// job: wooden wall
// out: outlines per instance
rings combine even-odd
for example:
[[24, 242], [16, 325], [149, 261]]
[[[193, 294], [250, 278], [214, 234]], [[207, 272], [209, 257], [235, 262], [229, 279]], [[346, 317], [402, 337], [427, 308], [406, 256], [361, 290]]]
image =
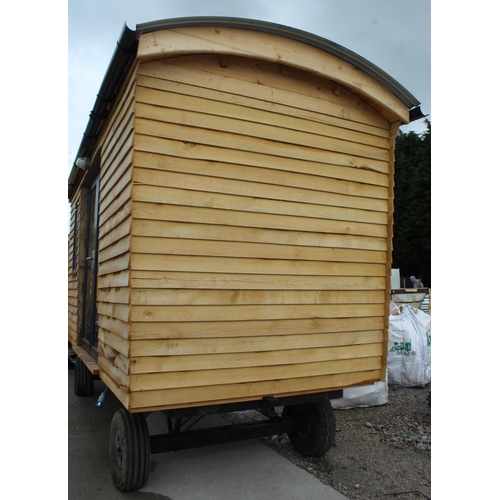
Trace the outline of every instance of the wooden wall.
[[[338, 83], [293, 68], [253, 59], [230, 56], [203, 55], [178, 57], [140, 64], [135, 87], [134, 139], [130, 134], [132, 87], [112, 128], [123, 127], [122, 140], [104, 147], [101, 215], [100, 283], [99, 288], [100, 366], [116, 383], [129, 388], [129, 396], [121, 398], [132, 411], [190, 406], [323, 391], [384, 379], [385, 373], [387, 290], [390, 257], [393, 126], [365, 102]], [[126, 199], [132, 192], [132, 207]]]
[[99, 356], [98, 361], [101, 379], [109, 386], [126, 407], [128, 403], [129, 365], [129, 340], [130, 290], [129, 286], [130, 274], [131, 207], [134, 103], [135, 83], [133, 70], [129, 81], [119, 99], [99, 143], [101, 154], [99, 216], [98, 291], [97, 302], [99, 333]]
[[78, 293], [79, 285], [78, 277], [79, 261], [78, 234], [77, 227], [79, 219], [80, 205], [79, 199], [77, 196], [71, 205], [69, 234], [68, 237], [68, 340], [72, 345], [76, 345], [78, 341], [79, 324]]

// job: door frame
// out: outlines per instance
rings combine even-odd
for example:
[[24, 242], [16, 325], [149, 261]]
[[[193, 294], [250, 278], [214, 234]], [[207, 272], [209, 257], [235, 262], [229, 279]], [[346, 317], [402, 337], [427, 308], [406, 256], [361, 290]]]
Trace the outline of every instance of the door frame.
[[80, 344], [94, 359], [98, 359], [97, 294], [97, 285], [98, 263], [99, 194], [100, 178], [98, 174], [89, 187], [86, 194], [87, 202], [87, 225], [84, 244], [84, 268], [82, 288], [82, 318], [80, 336]]

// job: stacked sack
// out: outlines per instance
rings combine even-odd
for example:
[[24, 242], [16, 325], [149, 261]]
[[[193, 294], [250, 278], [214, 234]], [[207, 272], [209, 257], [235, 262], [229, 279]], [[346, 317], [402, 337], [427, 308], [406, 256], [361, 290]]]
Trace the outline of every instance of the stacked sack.
[[386, 382], [378, 382], [370, 385], [344, 389], [342, 399], [331, 400], [332, 407], [338, 409], [382, 405], [388, 403], [388, 386], [415, 387], [423, 387], [431, 381], [431, 316], [420, 309], [416, 309], [406, 304], [401, 306], [391, 303], [391, 313], [389, 319], [389, 338]]
[[422, 387], [431, 382], [431, 316], [406, 304], [399, 307], [392, 303], [391, 307], [389, 340], [387, 366], [389, 385], [408, 387]]

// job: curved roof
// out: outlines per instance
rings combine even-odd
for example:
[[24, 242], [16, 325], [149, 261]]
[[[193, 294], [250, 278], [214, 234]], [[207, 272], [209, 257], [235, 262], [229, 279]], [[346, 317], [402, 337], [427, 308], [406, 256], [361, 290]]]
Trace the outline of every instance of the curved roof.
[[125, 24], [103, 80], [93, 108], [68, 181], [69, 185], [69, 197], [71, 197], [83, 174], [82, 170], [76, 168], [76, 158], [88, 156], [97, 141], [103, 125], [124, 81], [128, 68], [137, 55], [138, 41], [142, 34], [162, 30], [176, 28], [207, 26], [214, 26], [245, 29], [277, 35], [297, 41], [314, 47], [340, 58], [374, 78], [397, 97], [410, 110], [410, 121], [422, 118], [418, 100], [400, 84], [384, 71], [361, 56], [338, 44], [326, 39], [298, 29], [264, 21], [239, 18], [221, 17], [187, 17], [161, 20], [136, 25], [136, 31], [130, 30]]
[[409, 92], [395, 80], [381, 69], [364, 58], [344, 47], [329, 40], [301, 30], [265, 21], [237, 18], [221, 17], [187, 17], [181, 18], [169, 19], [140, 24], [136, 25], [138, 35], [155, 31], [174, 28], [204, 26], [215, 26], [245, 29], [273, 34], [288, 38], [313, 46], [338, 57], [351, 64], [371, 76], [383, 85], [397, 97], [410, 109], [417, 106], [421, 103]]

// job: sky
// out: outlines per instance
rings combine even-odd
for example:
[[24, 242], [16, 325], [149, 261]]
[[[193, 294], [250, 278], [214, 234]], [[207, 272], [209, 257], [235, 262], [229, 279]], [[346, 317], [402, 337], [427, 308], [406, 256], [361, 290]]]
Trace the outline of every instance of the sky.
[[[386, 72], [410, 92], [421, 104], [422, 111], [431, 121], [431, 0], [272, 0], [141, 0], [68, 0], [68, 173], [74, 161], [98, 91], [124, 25], [135, 31], [137, 24], [169, 18], [200, 16], [217, 16], [246, 18], [272, 22], [299, 29], [328, 39], [360, 55]], [[427, 129], [422, 119], [401, 128], [405, 132], [411, 130], [420, 133]]]

